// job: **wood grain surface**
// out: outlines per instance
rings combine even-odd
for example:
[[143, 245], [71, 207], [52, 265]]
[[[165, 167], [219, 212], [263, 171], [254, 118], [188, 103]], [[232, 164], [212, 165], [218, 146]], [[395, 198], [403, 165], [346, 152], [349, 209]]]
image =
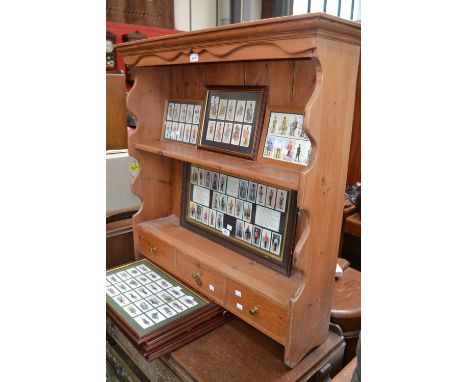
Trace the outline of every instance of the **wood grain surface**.
[[341, 337], [329, 331], [323, 344], [309, 353], [295, 368], [291, 369], [284, 366], [282, 346], [238, 319], [234, 319], [216, 330], [172, 353], [163, 361], [171, 360], [170, 364], [178, 366], [179, 370], [184, 370], [188, 381], [210, 382], [231, 381], [242, 382], [265, 381], [286, 382], [305, 381], [329, 360], [334, 351], [340, 348], [343, 343]]
[[[252, 292], [287, 310], [287, 322], [284, 361], [290, 367], [296, 366], [309, 351], [327, 340], [342, 219], [343, 203], [355, 106], [356, 86], [360, 53], [360, 24], [319, 13], [237, 24], [122, 44], [117, 47], [127, 65], [135, 65], [135, 84], [127, 98], [128, 107], [137, 117], [138, 123], [135, 133], [129, 137], [129, 154], [139, 159], [141, 171], [132, 184], [132, 191], [142, 199], [142, 207], [133, 220], [134, 227], [135, 255], [139, 256], [139, 228], [177, 249], [176, 256], [190, 257], [229, 279], [249, 288]], [[291, 278], [282, 276], [176, 224], [180, 191], [174, 173], [178, 167], [177, 161], [186, 161], [298, 191], [299, 214]], [[304, 169], [292, 169], [267, 163], [250, 161], [209, 152], [171, 142], [160, 142], [164, 105], [170, 96], [204, 100], [207, 82], [224, 83], [236, 85], [262, 84], [269, 87], [268, 105], [296, 106], [304, 108], [304, 130], [314, 146], [311, 163]], [[194, 65], [189, 62], [189, 52], [197, 52], [199, 60]], [[267, 326], [256, 323], [257, 327], [268, 333]], [[153, 253], [147, 257], [157, 259]]]
[[106, 150], [126, 149], [128, 147], [127, 126], [126, 99], [126, 95], [125, 74], [106, 74]]

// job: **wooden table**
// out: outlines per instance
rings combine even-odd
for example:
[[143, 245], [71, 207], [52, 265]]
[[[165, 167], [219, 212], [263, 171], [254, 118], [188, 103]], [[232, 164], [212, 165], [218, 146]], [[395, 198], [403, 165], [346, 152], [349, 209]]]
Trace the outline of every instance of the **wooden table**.
[[312, 377], [318, 382], [324, 380], [320, 377], [327, 374], [334, 375], [341, 369], [345, 344], [343, 337], [330, 331], [326, 341], [321, 345], [313, 350], [292, 370], [283, 364], [283, 347], [251, 326], [236, 318], [230, 322], [168, 355], [159, 358], [148, 363], [114, 324], [107, 320], [107, 332], [144, 374], [152, 381], [177, 382], [211, 382], [234, 381], [238, 382], [257, 381], [271, 381], [284, 382], [307, 381]]

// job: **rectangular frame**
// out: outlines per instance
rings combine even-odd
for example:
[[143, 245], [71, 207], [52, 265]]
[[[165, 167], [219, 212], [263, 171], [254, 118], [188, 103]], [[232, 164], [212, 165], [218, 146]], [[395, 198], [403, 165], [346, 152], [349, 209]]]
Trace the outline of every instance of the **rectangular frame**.
[[[291, 268], [297, 218], [297, 191], [283, 189], [271, 184], [238, 177], [234, 174], [226, 172], [218, 172], [212, 169], [184, 162], [183, 171], [180, 220], [181, 225], [230, 249], [288, 276]], [[238, 197], [229, 191], [231, 179], [238, 180], [240, 185], [242, 181], [255, 184], [255, 202], [251, 202], [248, 189], [244, 199], [239, 191]], [[197, 184], [192, 183], [192, 168], [200, 169], [218, 175], [219, 188], [215, 191], [215, 186], [208, 188], [206, 180], [200, 179], [197, 171]], [[262, 219], [269, 221], [268, 216], [276, 217], [276, 221], [280, 229], [275, 231], [271, 228], [259, 223], [260, 217], [257, 221], [257, 213], [265, 215]], [[238, 217], [236, 210], [229, 213], [229, 205], [231, 199], [235, 203], [242, 203], [242, 210], [246, 205], [249, 210], [249, 217], [247, 221], [243, 210]], [[252, 235], [249, 242], [237, 236], [237, 225], [240, 220], [243, 230], [248, 223]], [[190, 216], [192, 205], [196, 208], [200, 207], [200, 214], [207, 210], [209, 215], [206, 221], [204, 215], [198, 219]], [[275, 199], [278, 191], [286, 193], [283, 210], [278, 209]], [[275, 197], [272, 208], [267, 205], [267, 189], [274, 189]], [[280, 248], [277, 254], [269, 250], [274, 236], [278, 238]], [[217, 217], [220, 213], [222, 220], [221, 227], [217, 227], [216, 221], [213, 225], [210, 219], [213, 210]], [[267, 250], [261, 242], [264, 232], [270, 233]], [[258, 203], [260, 186], [264, 186], [265, 194], [263, 204]], [[252, 243], [255, 228], [260, 229], [260, 242]], [[227, 203], [223, 210], [222, 206], [216, 206], [215, 199], [219, 198], [220, 203], [224, 196]], [[221, 180], [221, 175], [226, 176], [224, 190], [220, 190]], [[214, 184], [213, 178], [210, 184]], [[202, 183], [198, 185], [199, 179]], [[201, 203], [196, 203], [195, 199]]]
[[[275, 106], [269, 106], [265, 113], [264, 124], [265, 128], [262, 134], [261, 142], [257, 159], [268, 161], [286, 167], [291, 167], [299, 169], [303, 169], [307, 167], [311, 161], [314, 148], [314, 142], [310, 140], [304, 132], [302, 128], [304, 112], [303, 108], [297, 107]], [[271, 119], [275, 117], [287, 117], [281, 121], [277, 120], [276, 131], [272, 131], [274, 123]], [[272, 144], [271, 149], [271, 155], [265, 156], [269, 138]], [[292, 121], [291, 123], [292, 118], [299, 118], [299, 123], [295, 128]], [[296, 161], [297, 149], [302, 144], [299, 155], [299, 161]], [[286, 154], [291, 152], [291, 159], [285, 158]], [[277, 154], [280, 158], [274, 158]], [[284, 131], [280, 131], [282, 127]], [[287, 148], [291, 145], [290, 149]]]
[[[127, 328], [138, 343], [142, 343], [146, 338], [151, 337], [151, 334], [160, 332], [175, 325], [179, 322], [183, 322], [198, 314], [211, 304], [210, 301], [158, 266], [146, 259], [142, 259], [114, 267], [106, 271], [106, 280], [112, 276], [117, 275], [118, 281], [114, 283], [110, 281], [106, 281], [106, 303], [107, 307]], [[157, 295], [163, 293], [170, 294], [172, 298], [172, 302], [177, 302], [187, 308], [182, 312], [175, 311], [171, 306], [171, 309], [176, 313], [171, 317], [166, 317], [161, 313], [162, 320], [157, 322], [150, 318], [145, 316], [150, 312], [158, 309], [170, 304]], [[147, 290], [149, 284], [156, 284], [163, 279], [172, 284], [170, 287], [163, 287], [159, 286], [160, 291], [154, 292], [148, 289], [149, 293], [147, 298], [140, 294], [137, 289], [142, 287]], [[144, 301], [148, 305], [149, 309], [135, 313], [133, 317], [125, 308]], [[146, 275], [148, 273], [154, 273], [159, 277], [158, 281], [152, 280], [145, 284], [141, 283], [138, 277]], [[142, 265], [149, 269], [149, 272], [139, 273], [136, 277], [129, 274], [127, 270], [134, 268], [138, 269]], [[184, 296], [196, 301], [196, 305], [190, 307], [179, 301]], [[139, 324], [137, 319], [142, 316], [151, 323], [150, 327], [144, 328]], [[183, 296], [175, 297], [169, 290], [173, 289], [174, 287], [178, 287]], [[127, 302], [123, 307], [113, 298], [123, 296]], [[155, 297], [162, 303], [156, 306], [146, 300], [151, 297]], [[128, 282], [135, 279], [142, 285], [136, 287], [131, 287]], [[107, 288], [113, 288], [117, 293], [113, 295], [107, 294]], [[134, 301], [128, 297], [128, 293], [134, 293], [138, 300]], [[130, 276], [124, 279], [119, 276], [124, 271]], [[128, 291], [122, 291], [119, 287], [120, 284], [124, 284]]]
[[199, 148], [230, 154], [254, 160], [256, 156], [260, 139], [264, 113], [268, 92], [268, 86], [220, 86], [208, 85], [206, 97], [203, 123], [200, 130], [198, 141]]
[[[203, 101], [199, 100], [185, 99], [168, 99], [165, 105], [165, 109], [162, 124], [161, 140], [163, 140], [193, 145], [197, 144], [201, 122], [203, 121], [203, 114], [204, 110], [203, 105]], [[181, 117], [180, 112], [182, 105], [187, 105], [186, 110], [190, 105], [194, 105], [190, 122], [187, 122], [187, 111], [184, 115], [183, 127], [180, 129], [181, 124], [180, 117]], [[180, 105], [177, 117], [177, 121], [173, 119], [173, 114], [171, 111], [171, 105]], [[193, 123], [195, 116], [195, 111], [198, 107], [199, 112], [198, 117], [198, 123]], [[187, 140], [186, 138], [186, 130], [187, 126], [190, 126], [190, 132]], [[177, 122], [177, 130], [173, 132], [173, 123]], [[181, 140], [177, 138], [181, 136]]]

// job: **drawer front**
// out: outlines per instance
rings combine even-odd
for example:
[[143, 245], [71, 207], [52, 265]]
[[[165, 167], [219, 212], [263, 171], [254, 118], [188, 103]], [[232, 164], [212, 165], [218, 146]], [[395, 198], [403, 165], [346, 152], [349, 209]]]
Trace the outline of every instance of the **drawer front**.
[[175, 250], [172, 246], [165, 242], [158, 239], [153, 236], [140, 232], [139, 235], [139, 251], [143, 254], [149, 259], [160, 266], [169, 271], [173, 271], [175, 262]]
[[210, 297], [218, 303], [222, 304], [224, 299], [224, 276], [201, 263], [193, 259], [180, 251], [176, 250], [176, 271], [177, 275], [191, 286], [200, 291], [204, 294]]
[[287, 325], [287, 309], [277, 305], [269, 300], [257, 294], [246, 287], [234, 281], [227, 279], [226, 286], [226, 305], [229, 310], [284, 345], [286, 339]]

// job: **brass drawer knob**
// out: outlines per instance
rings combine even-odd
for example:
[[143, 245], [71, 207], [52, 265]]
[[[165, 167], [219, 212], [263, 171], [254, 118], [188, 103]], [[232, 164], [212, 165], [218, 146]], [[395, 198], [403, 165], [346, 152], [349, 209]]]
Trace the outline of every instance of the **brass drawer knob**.
[[195, 272], [193, 273], [192, 274], [192, 278], [194, 279], [198, 286], [200, 286], [202, 283], [201, 278], [199, 272]]
[[256, 307], [251, 307], [249, 310], [249, 312], [251, 315], [255, 315], [258, 311], [258, 308]]
[[152, 253], [156, 254], [158, 252], [157, 249], [155, 245], [151, 245], [149, 248], [149, 252]]

